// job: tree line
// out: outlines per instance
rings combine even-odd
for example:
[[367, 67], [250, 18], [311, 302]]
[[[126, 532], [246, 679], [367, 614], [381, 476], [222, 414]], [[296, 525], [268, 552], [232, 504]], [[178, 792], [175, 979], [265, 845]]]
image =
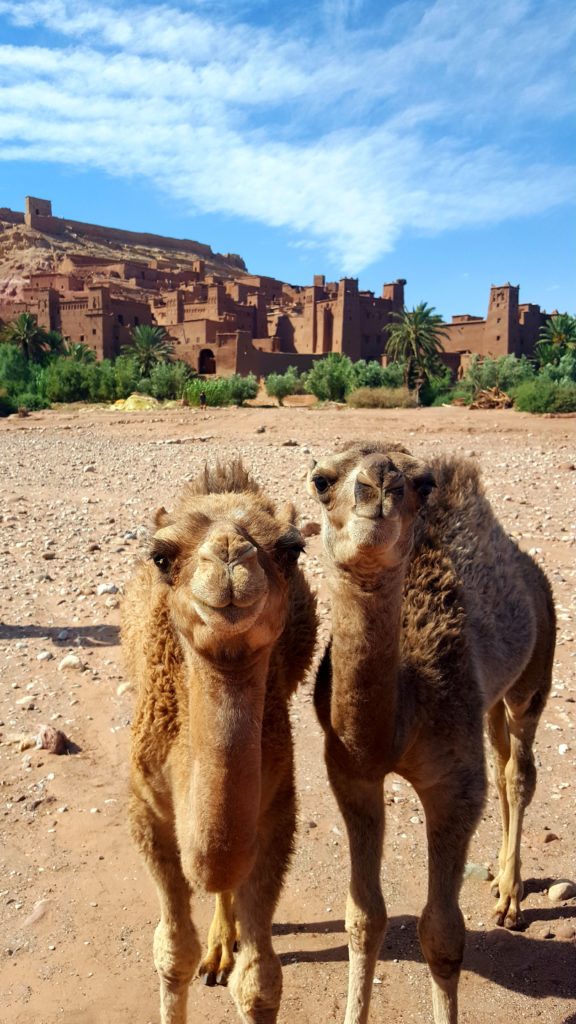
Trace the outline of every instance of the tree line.
[[[300, 374], [295, 367], [265, 377], [266, 393], [281, 404], [287, 396], [307, 392], [321, 401], [338, 401], [361, 407], [387, 407], [456, 401], [472, 402], [480, 389], [497, 387], [511, 394], [518, 408], [535, 412], [576, 410], [576, 318], [568, 314], [554, 314], [542, 329], [533, 360], [508, 356], [496, 359], [474, 357], [464, 377], [454, 386], [441, 357], [446, 330], [435, 309], [422, 302], [412, 309], [393, 314], [386, 330], [387, 366], [361, 360], [353, 362], [346, 355], [333, 353], [315, 362], [311, 370]], [[116, 359], [97, 361], [94, 351], [84, 344], [66, 342], [58, 332], [43, 329], [31, 313], [22, 313], [0, 331], [0, 414], [42, 408], [55, 403], [79, 401], [110, 403], [137, 391], [161, 400], [182, 400], [196, 406], [203, 390], [209, 405], [239, 404], [257, 395], [259, 383], [254, 375], [200, 378], [187, 363], [174, 358], [174, 350], [166, 331], [160, 326], [139, 325], [133, 329], [130, 342]]]

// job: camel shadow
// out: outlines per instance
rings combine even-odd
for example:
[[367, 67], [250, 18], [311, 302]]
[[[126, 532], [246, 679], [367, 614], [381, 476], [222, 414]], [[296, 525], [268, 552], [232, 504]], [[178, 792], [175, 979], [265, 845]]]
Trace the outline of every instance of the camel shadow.
[[[574, 946], [572, 942], [530, 937], [517, 932], [513, 933], [501, 928], [495, 928], [489, 931], [468, 930], [463, 968], [501, 987], [535, 999], [550, 997], [576, 998], [576, 977], [574, 973]], [[398, 960], [424, 964], [417, 933], [417, 917], [410, 915], [401, 915], [390, 919], [387, 933], [379, 957], [380, 962]], [[288, 966], [296, 960], [303, 963], [334, 963], [348, 961], [348, 949], [347, 944], [316, 950], [294, 950], [281, 956], [282, 963]], [[315, 934], [344, 932], [344, 921], [316, 922], [300, 926], [277, 925], [274, 934], [303, 933]], [[568, 919], [576, 916], [576, 907], [559, 907], [542, 910], [525, 911], [526, 921]], [[576, 1024], [576, 1014], [567, 1018], [562, 1024]]]
[[[67, 648], [79, 642], [77, 646], [99, 648], [118, 645], [119, 641], [119, 627], [114, 625], [106, 624], [83, 626], [41, 626], [30, 624], [11, 624], [0, 622], [0, 640], [11, 641], [26, 639], [39, 639], [50, 640], [56, 647]], [[58, 638], [64, 630], [68, 635], [64, 638]]]

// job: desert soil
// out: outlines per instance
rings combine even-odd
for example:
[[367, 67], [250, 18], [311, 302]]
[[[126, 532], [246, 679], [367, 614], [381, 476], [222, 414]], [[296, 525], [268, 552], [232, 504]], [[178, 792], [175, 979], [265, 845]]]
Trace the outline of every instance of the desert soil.
[[[515, 935], [493, 926], [487, 869], [494, 871], [499, 843], [499, 813], [493, 788], [469, 852], [471, 868], [460, 895], [469, 933], [460, 990], [461, 1024], [490, 1024], [499, 1019], [554, 1024], [576, 1023], [576, 900], [550, 901], [548, 887], [576, 875], [574, 817], [576, 739], [574, 728], [576, 689], [575, 605], [576, 419], [457, 409], [379, 411], [258, 408], [211, 411], [206, 420], [189, 408], [129, 414], [91, 408], [70, 408], [0, 421], [0, 788], [0, 989], [4, 1024], [156, 1024], [160, 1018], [151, 942], [158, 911], [154, 889], [129, 837], [126, 818], [129, 735], [133, 696], [125, 684], [118, 633], [121, 592], [145, 546], [151, 514], [160, 504], [170, 507], [182, 482], [206, 462], [241, 453], [260, 482], [275, 498], [295, 500], [305, 521], [318, 518], [303, 485], [308, 459], [349, 438], [385, 437], [403, 442], [416, 454], [463, 453], [479, 460], [490, 496], [505, 526], [546, 569], [554, 588], [558, 614], [558, 644], [553, 689], [537, 735], [538, 789], [526, 819], [523, 852], [526, 930]], [[348, 865], [343, 825], [327, 784], [310, 677], [292, 702], [300, 814], [297, 850], [277, 912], [274, 943], [283, 963], [284, 993], [278, 1024], [343, 1021], [347, 978], [347, 949], [343, 921]], [[390, 922], [374, 979], [371, 1022], [431, 1022], [428, 974], [417, 943], [416, 920], [426, 898], [425, 828], [418, 799], [401, 777], [386, 780], [387, 827], [382, 875]], [[228, 991], [192, 982], [188, 1022], [232, 1022], [237, 1019]], [[313, 536], [303, 560], [322, 612], [321, 645], [329, 634], [329, 608], [319, 537]], [[65, 731], [77, 752], [62, 757], [34, 747], [22, 750], [13, 738], [36, 734], [43, 723]], [[212, 909], [211, 898], [197, 895], [193, 914], [204, 938]], [[68, 653], [78, 656], [77, 667], [59, 668]]]

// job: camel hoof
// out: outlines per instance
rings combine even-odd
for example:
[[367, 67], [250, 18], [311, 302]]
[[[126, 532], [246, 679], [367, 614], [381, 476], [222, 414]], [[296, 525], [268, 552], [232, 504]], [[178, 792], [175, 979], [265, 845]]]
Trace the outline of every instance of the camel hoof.
[[526, 923], [524, 917], [521, 913], [506, 915], [504, 922], [504, 927], [509, 930], [514, 931], [523, 931], [526, 927]]
[[216, 979], [216, 983], [221, 986], [227, 986], [228, 982], [229, 973], [230, 973], [228, 969], [223, 969], [218, 972]]
[[214, 971], [209, 971], [201, 975], [201, 980], [204, 985], [208, 987], [214, 987], [216, 984], [216, 976]]

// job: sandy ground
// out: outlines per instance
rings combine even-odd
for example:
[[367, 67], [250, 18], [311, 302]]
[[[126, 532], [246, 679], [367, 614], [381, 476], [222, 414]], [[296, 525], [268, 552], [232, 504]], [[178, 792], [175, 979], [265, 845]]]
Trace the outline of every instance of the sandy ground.
[[[157, 1024], [157, 984], [152, 961], [152, 935], [157, 916], [156, 894], [128, 835], [126, 819], [127, 772], [132, 696], [125, 688], [118, 632], [121, 591], [142, 551], [152, 511], [162, 503], [169, 508], [182, 481], [206, 461], [240, 452], [272, 495], [297, 501], [304, 520], [317, 517], [302, 487], [309, 455], [329, 451], [337, 440], [385, 436], [406, 443], [414, 453], [463, 452], [480, 461], [490, 495], [507, 529], [544, 565], [554, 586], [559, 622], [554, 688], [537, 736], [538, 790], [525, 822], [524, 857], [526, 932], [514, 935], [492, 925], [489, 883], [472, 876], [463, 883], [461, 903], [469, 931], [461, 987], [461, 1024], [488, 1024], [500, 1019], [553, 1024], [576, 1023], [576, 899], [554, 904], [546, 892], [553, 881], [575, 877], [574, 795], [576, 670], [575, 607], [576, 419], [454, 409], [379, 411], [258, 408], [214, 411], [204, 420], [193, 409], [131, 414], [74, 408], [0, 421], [0, 835], [0, 1019], [7, 1024]], [[292, 712], [298, 764], [299, 826], [297, 850], [276, 916], [275, 944], [284, 964], [284, 992], [279, 1024], [343, 1021], [347, 978], [347, 951], [343, 917], [348, 869], [344, 828], [327, 784], [309, 680], [295, 697]], [[382, 878], [391, 921], [374, 980], [371, 1021], [431, 1022], [428, 978], [416, 937], [417, 916], [425, 901], [425, 831], [419, 802], [404, 780], [391, 775], [386, 782], [387, 828]], [[226, 989], [206, 989], [196, 980], [190, 991], [189, 1022], [233, 1022], [237, 1017]], [[493, 789], [470, 850], [472, 864], [494, 868], [499, 844], [499, 816]], [[38, 749], [19, 750], [14, 734], [34, 734], [42, 722], [64, 729], [79, 751], [63, 758]], [[329, 631], [329, 611], [318, 536], [311, 539], [303, 562], [319, 595], [323, 643]], [[205, 935], [213, 904], [200, 894], [193, 915]], [[79, 656], [80, 667], [58, 670], [67, 652]]]

